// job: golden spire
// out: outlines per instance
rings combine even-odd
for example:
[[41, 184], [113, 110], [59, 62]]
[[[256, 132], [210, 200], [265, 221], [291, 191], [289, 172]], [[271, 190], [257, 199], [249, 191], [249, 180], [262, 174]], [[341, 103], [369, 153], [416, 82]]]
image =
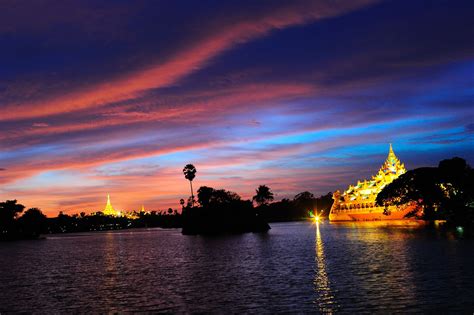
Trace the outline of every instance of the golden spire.
[[110, 197], [109, 193], [107, 196], [107, 203], [105, 208], [103, 212], [105, 215], [109, 215], [116, 216], [117, 214], [117, 213], [114, 209], [111, 204]]
[[145, 212], [145, 209], [143, 203], [142, 205], [141, 212]]
[[381, 171], [386, 174], [389, 173], [400, 175], [406, 172], [406, 170], [404, 166], [400, 161], [395, 154], [393, 150], [392, 144], [390, 143], [388, 156], [380, 171]]
[[389, 151], [388, 155], [387, 160], [388, 161], [392, 163], [394, 163], [398, 161], [399, 163], [398, 159], [395, 154], [393, 150], [392, 144], [390, 143], [389, 147]]

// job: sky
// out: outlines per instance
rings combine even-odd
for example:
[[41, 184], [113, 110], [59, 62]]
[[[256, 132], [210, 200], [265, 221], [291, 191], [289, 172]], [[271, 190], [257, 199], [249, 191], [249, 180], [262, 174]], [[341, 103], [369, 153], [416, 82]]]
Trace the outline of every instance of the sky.
[[194, 187], [207, 186], [235, 191], [245, 198], [251, 198], [258, 185], [265, 184], [273, 190], [276, 199], [289, 198], [304, 190], [320, 196], [375, 174], [386, 158], [390, 142], [407, 169], [436, 165], [442, 159], [460, 156], [474, 166], [474, 1], [375, 1], [371, 0], [271, 1], [240, 0], [236, 1], [174, 1], [4, 0], [0, 4], [0, 200], [16, 199], [27, 207], [39, 207], [48, 216], [103, 210], [108, 192], [115, 208], [124, 210], [180, 208], [179, 199], [190, 196], [190, 187], [182, 172], [184, 165], [192, 162], [197, 169]]

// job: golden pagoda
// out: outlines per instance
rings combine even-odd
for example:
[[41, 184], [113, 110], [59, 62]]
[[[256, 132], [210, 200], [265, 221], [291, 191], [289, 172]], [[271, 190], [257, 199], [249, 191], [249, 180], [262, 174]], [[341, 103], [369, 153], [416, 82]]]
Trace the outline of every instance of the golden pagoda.
[[109, 193], [107, 196], [107, 203], [105, 209], [104, 208], [103, 213], [104, 215], [113, 216], [119, 216], [121, 215], [120, 211], [116, 211], [111, 204], [110, 197]]
[[406, 207], [398, 207], [392, 206], [387, 208], [377, 206], [375, 202], [378, 193], [387, 185], [406, 172], [405, 166], [397, 157], [394, 152], [391, 143], [388, 155], [386, 160], [379, 170], [377, 174], [373, 176], [370, 180], [358, 181], [356, 185], [350, 185], [342, 194], [338, 191], [334, 192], [333, 196], [334, 202], [329, 217], [331, 221], [349, 221], [372, 220], [403, 219], [408, 210], [414, 210]]

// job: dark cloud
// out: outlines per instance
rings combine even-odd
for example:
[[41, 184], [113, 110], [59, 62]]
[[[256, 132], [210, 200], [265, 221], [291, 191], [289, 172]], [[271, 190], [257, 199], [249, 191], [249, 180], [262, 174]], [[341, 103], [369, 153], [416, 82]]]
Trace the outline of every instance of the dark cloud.
[[465, 128], [466, 132], [470, 133], [474, 133], [474, 123], [472, 123], [465, 126]]

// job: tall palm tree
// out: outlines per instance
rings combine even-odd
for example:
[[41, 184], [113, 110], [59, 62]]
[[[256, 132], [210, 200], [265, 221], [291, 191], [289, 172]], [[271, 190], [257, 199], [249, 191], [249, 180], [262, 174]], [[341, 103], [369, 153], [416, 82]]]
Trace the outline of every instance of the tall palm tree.
[[192, 181], [195, 177], [195, 175], [197, 171], [194, 165], [192, 164], [188, 164], [183, 168], [183, 172], [186, 179], [190, 181], [191, 193], [192, 203], [194, 206], [194, 197], [193, 192]]
[[257, 195], [253, 196], [253, 201], [255, 201], [259, 206], [266, 204], [271, 201], [274, 200], [274, 196], [269, 187], [265, 185], [260, 185], [256, 190], [256, 194]]

